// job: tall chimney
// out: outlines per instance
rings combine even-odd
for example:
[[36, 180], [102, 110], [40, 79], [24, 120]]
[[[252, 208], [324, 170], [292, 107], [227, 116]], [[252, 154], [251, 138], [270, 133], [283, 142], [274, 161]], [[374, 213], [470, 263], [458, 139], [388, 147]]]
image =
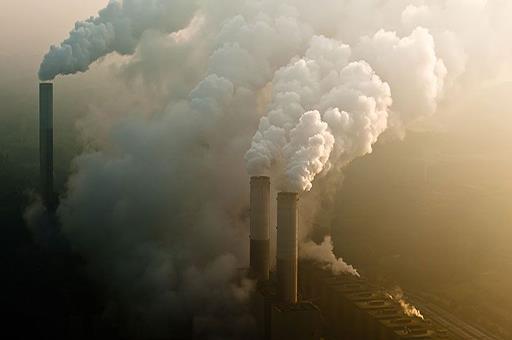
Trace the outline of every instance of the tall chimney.
[[261, 177], [251, 177], [250, 186], [250, 267], [252, 275], [259, 281], [269, 280], [270, 254], [270, 181], [269, 177], [259, 176]]
[[40, 112], [39, 121], [39, 126], [40, 170], [41, 193], [44, 205], [49, 209], [51, 209], [53, 205], [53, 83], [40, 83], [39, 90], [39, 108]]
[[287, 303], [297, 303], [297, 279], [298, 257], [298, 193], [286, 192], [279, 192], [277, 199], [277, 290], [279, 301]]

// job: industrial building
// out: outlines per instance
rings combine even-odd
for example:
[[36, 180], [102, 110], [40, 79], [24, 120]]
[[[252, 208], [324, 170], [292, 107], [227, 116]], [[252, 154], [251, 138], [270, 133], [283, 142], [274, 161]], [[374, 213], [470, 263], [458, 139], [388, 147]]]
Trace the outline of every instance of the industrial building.
[[[298, 261], [298, 224], [299, 194], [294, 192], [278, 192], [277, 197], [277, 231], [276, 270], [271, 272], [270, 243], [270, 226], [275, 225], [271, 220], [271, 185], [269, 177], [259, 176], [250, 179], [250, 257], [249, 276], [257, 282], [257, 287], [252, 297], [250, 306], [257, 326], [258, 338], [267, 340], [372, 339], [384, 340], [407, 339], [495, 339], [451, 316], [447, 317], [443, 311], [434, 312], [424, 320], [418, 317], [406, 315], [399, 303], [391, 298], [382, 287], [377, 286], [362, 278], [349, 274], [334, 274], [313, 261]], [[49, 212], [53, 211], [57, 204], [53, 186], [53, 83], [41, 83], [39, 89], [40, 179], [42, 200]], [[192, 315], [188, 315], [175, 325], [170, 325], [174, 332], [174, 338], [185, 339], [194, 339], [194, 326], [197, 321]]]
[[250, 218], [251, 228], [250, 272], [257, 281], [257, 289], [252, 299], [252, 309], [257, 326], [259, 339], [278, 340], [289, 339], [298, 340], [339, 339], [345, 340], [360, 339], [394, 340], [405, 339], [477, 339], [469, 328], [451, 332], [451, 322], [433, 320], [406, 315], [399, 302], [394, 300], [384, 289], [350, 273], [334, 274], [315, 262], [298, 260], [298, 193], [282, 192], [277, 193], [277, 231], [276, 272], [270, 272], [269, 246], [270, 224], [270, 179], [266, 177], [252, 177], [251, 182], [251, 192], [250, 196], [251, 214]]
[[[279, 192], [277, 199], [277, 266], [275, 275], [271, 277], [269, 271], [268, 260], [265, 261], [265, 267], [259, 265], [262, 261], [255, 261], [253, 257], [268, 259], [268, 247], [260, 247], [258, 243], [254, 242], [257, 235], [269, 235], [270, 219], [269, 215], [270, 189], [270, 179], [266, 177], [252, 177], [251, 182], [251, 246], [258, 245], [258, 250], [250, 250], [251, 260], [251, 266], [250, 271], [258, 281], [258, 288], [253, 298], [253, 310], [257, 324], [259, 336], [264, 339], [321, 339], [321, 314], [317, 306], [307, 300], [299, 299], [298, 290], [298, 194], [290, 192]], [[259, 253], [264, 250], [266, 254]], [[261, 270], [267, 271], [263, 274]]]

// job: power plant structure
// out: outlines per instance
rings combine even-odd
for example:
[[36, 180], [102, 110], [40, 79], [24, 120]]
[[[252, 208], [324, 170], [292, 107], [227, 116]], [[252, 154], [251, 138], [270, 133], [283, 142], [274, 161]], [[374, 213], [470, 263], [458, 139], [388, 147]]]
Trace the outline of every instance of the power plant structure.
[[[252, 307], [261, 339], [321, 339], [321, 317], [319, 309], [309, 301], [299, 299], [298, 289], [298, 193], [290, 192], [279, 192], [277, 198], [277, 254], [276, 258], [277, 270], [277, 276], [271, 276], [269, 272], [269, 266], [265, 267], [266, 273], [260, 276], [264, 279], [258, 279], [258, 288], [253, 298]], [[252, 177], [251, 182], [251, 236], [252, 234], [252, 221], [257, 219], [262, 214], [258, 208], [264, 205], [267, 208], [271, 193], [270, 186], [270, 179], [266, 177]], [[258, 186], [253, 183], [264, 183], [265, 191]], [[259, 254], [263, 258], [270, 258], [270, 253], [265, 255]], [[253, 255], [256, 251], [251, 249], [249, 254]], [[251, 238], [251, 247], [255, 244]], [[253, 201], [260, 198], [260, 203]], [[257, 189], [257, 194], [252, 192]]]
[[277, 197], [277, 231], [276, 272], [270, 272], [269, 248], [270, 204], [270, 179], [266, 177], [251, 177], [250, 208], [251, 239], [250, 260], [250, 271], [257, 280], [257, 289], [253, 295], [251, 305], [258, 331], [258, 338], [268, 340], [301, 340], [338, 339], [345, 340], [366, 339], [387, 340], [410, 339], [472, 339], [471, 332], [464, 329], [469, 327], [451, 327], [452, 322], [441, 318], [424, 319], [413, 315], [407, 315], [400, 303], [387, 294], [385, 289], [371, 283], [365, 279], [348, 273], [335, 274], [314, 261], [299, 261], [298, 256], [299, 194], [292, 192], [278, 192]]
[[[257, 327], [258, 339], [271, 340], [340, 340], [368, 339], [372, 340], [425, 339], [496, 339], [440, 310], [424, 319], [406, 314], [400, 303], [388, 295], [386, 290], [362, 278], [348, 273], [336, 274], [316, 262], [299, 260], [298, 238], [299, 232], [299, 194], [295, 192], [277, 192], [277, 230], [275, 272], [271, 267], [271, 202], [272, 194], [270, 177], [258, 176], [250, 178], [250, 224], [249, 277], [257, 281], [256, 288], [252, 295], [250, 305]], [[50, 215], [54, 215], [57, 200], [54, 190], [53, 147], [53, 83], [39, 83], [40, 188], [43, 202]], [[183, 315], [183, 319], [169, 325], [173, 332], [170, 339], [194, 339], [195, 327], [200, 320], [192, 315]], [[240, 276], [247, 277], [245, 268]]]
[[54, 209], [55, 201], [53, 185], [54, 181], [53, 158], [53, 83], [39, 83], [39, 133], [40, 179], [40, 187], [43, 203], [48, 210]]
[[279, 192], [277, 199], [277, 248], [276, 252], [277, 276], [277, 292], [279, 300], [284, 303], [293, 304], [297, 303], [297, 281], [298, 259], [298, 193], [286, 192]]
[[259, 177], [252, 177], [250, 184], [251, 188], [250, 193], [250, 208], [251, 212], [250, 217], [250, 272], [251, 276], [260, 281], [268, 280], [270, 267], [270, 177], [261, 176]]

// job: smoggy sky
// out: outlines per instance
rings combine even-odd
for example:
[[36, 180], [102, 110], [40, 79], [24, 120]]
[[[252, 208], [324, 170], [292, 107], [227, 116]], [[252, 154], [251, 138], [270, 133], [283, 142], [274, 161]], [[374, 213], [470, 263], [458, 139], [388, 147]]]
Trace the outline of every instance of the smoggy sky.
[[0, 10], [2, 13], [2, 18], [0, 21], [0, 41], [2, 46], [0, 49], [0, 55], [16, 56], [29, 54], [30, 55], [37, 55], [38, 58], [45, 53], [49, 45], [58, 41], [65, 37], [67, 33], [71, 30], [76, 20], [80, 18], [85, 18], [94, 14], [109, 1], [105, 0], [47, 0], [43, 1], [37, 0], [0, 0]]

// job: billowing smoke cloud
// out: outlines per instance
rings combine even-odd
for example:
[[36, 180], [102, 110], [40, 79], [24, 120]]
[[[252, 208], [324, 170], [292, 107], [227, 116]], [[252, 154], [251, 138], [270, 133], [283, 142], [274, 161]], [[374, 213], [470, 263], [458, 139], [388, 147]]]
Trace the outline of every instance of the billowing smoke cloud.
[[[89, 260], [91, 273], [108, 287], [113, 305], [134, 314], [127, 319], [145, 320], [147, 333], [169, 332], [169, 321], [192, 315], [203, 324], [205, 334], [218, 334], [220, 338], [247, 338], [251, 323], [245, 302], [252, 286], [239, 269], [247, 266], [248, 244], [248, 181], [245, 169], [252, 175], [269, 174], [280, 190], [305, 191], [337, 187], [338, 172], [355, 158], [368, 154], [385, 130], [402, 128], [432, 114], [461, 78], [480, 73], [474, 70], [475, 60], [484, 55], [489, 66], [498, 64], [512, 52], [493, 53], [476, 49], [466, 23], [454, 19], [457, 8], [467, 10], [485, 29], [485, 35], [497, 40], [508, 37], [504, 18], [489, 26], [490, 13], [499, 18], [499, 9], [481, 0], [428, 2], [404, 0], [391, 1], [371, 0], [352, 1], [260, 0], [182, 0], [126, 0], [111, 2], [98, 16], [77, 24], [70, 37], [46, 54], [39, 73], [41, 79], [88, 70], [92, 63], [112, 53], [128, 55], [119, 69], [123, 79], [142, 79], [159, 111], [127, 116], [117, 115], [97, 151], [87, 151], [75, 160], [74, 171], [58, 212], [65, 232], [73, 246]], [[303, 239], [301, 255], [337, 271], [356, 271], [333, 254], [329, 237], [320, 246]], [[483, 19], [474, 17], [474, 11], [485, 14]], [[484, 32], [476, 37], [485, 43]]]
[[[442, 93], [446, 69], [442, 61], [436, 57], [435, 47], [432, 36], [424, 29], [418, 28], [409, 36], [401, 39], [393, 32], [378, 31], [372, 38], [364, 37], [356, 48], [356, 58], [365, 60], [348, 62], [353, 58], [351, 48], [337, 41], [320, 36], [314, 36], [304, 57], [279, 70], [272, 83], [273, 97], [267, 117], [262, 118], [259, 129], [246, 156], [248, 172], [252, 175], [276, 173], [282, 190], [309, 191], [316, 176], [332, 166], [342, 167], [355, 158], [371, 152], [372, 146], [389, 126], [388, 120], [392, 114], [393, 123], [401, 126], [420, 117], [433, 113]], [[375, 64], [377, 73], [371, 68]], [[383, 82], [379, 75], [389, 83]]]
[[[263, 117], [245, 158], [249, 175], [271, 175], [279, 190], [297, 192], [310, 191], [317, 176], [326, 176], [332, 168], [339, 170], [356, 158], [372, 152], [372, 147], [384, 131], [390, 127], [401, 129], [409, 123], [433, 113], [442, 94], [447, 71], [443, 61], [437, 57], [433, 38], [426, 29], [417, 28], [407, 37], [399, 38], [396, 33], [380, 30], [372, 37], [362, 37], [353, 50], [342, 42], [322, 36], [314, 36], [303, 57], [278, 70], [272, 82], [272, 98], [267, 116]], [[317, 260], [323, 255], [323, 263], [336, 264], [337, 260], [329, 247], [330, 241], [317, 245], [307, 240], [308, 233], [303, 231], [300, 235], [306, 235], [301, 248], [310, 251], [307, 256], [316, 255]], [[341, 266], [347, 271], [357, 274], [350, 266]], [[318, 205], [314, 204], [308, 208], [313, 210]]]
[[444, 87], [444, 82], [447, 72], [444, 62], [436, 56], [435, 44], [432, 35], [425, 28], [416, 28], [410, 36], [400, 39], [395, 32], [380, 30], [372, 37], [363, 37], [361, 43], [357, 46], [356, 53], [370, 63], [377, 73], [390, 84], [394, 101], [392, 110], [400, 115], [400, 119], [405, 124], [434, 112], [438, 101], [442, 95]]
[[321, 244], [319, 245], [312, 241], [308, 241], [301, 244], [300, 253], [301, 258], [314, 261], [325, 269], [329, 270], [336, 275], [342, 273], [349, 273], [356, 276], [360, 276], [356, 269], [352, 266], [344, 262], [342, 258], [336, 258], [333, 252], [333, 245], [331, 237], [327, 236]]
[[[243, 168], [243, 156], [260, 114], [261, 89], [269, 82], [278, 66], [288, 61], [303, 48], [310, 36], [309, 29], [298, 21], [295, 13], [285, 6], [264, 5], [254, 2], [254, 8], [246, 8], [244, 16], [238, 13], [230, 18], [205, 17], [203, 23], [188, 37], [169, 36], [177, 46], [206, 44], [209, 48], [204, 74], [186, 95], [169, 103], [165, 111], [151, 118], [130, 118], [115, 124], [101, 151], [84, 153], [75, 160], [76, 173], [69, 182], [67, 194], [58, 210], [65, 232], [79, 251], [89, 259], [92, 273], [107, 283], [117, 309], [130, 310], [131, 318], [150, 320], [145, 332], [154, 335], [169, 334], [173, 319], [179, 320], [185, 315], [193, 315], [209, 335], [216, 334], [222, 338], [247, 338], [252, 324], [247, 312], [247, 297], [253, 286], [239, 269], [247, 266], [248, 248], [248, 235], [246, 215], [247, 175]], [[224, 183], [239, 182], [235, 190], [225, 190]], [[138, 64], [144, 56], [136, 55]], [[204, 35], [212, 40], [202, 41]], [[182, 73], [188, 72], [184, 63]], [[226, 323], [214, 320], [231, 320]], [[212, 38], [209, 32], [217, 32]]]
[[108, 6], [99, 12], [99, 16], [75, 23], [75, 28], [71, 31], [69, 37], [58, 46], [53, 45], [40, 66], [39, 75], [40, 80], [50, 80], [61, 74], [70, 74], [87, 71], [92, 63], [112, 52], [116, 52], [123, 55], [133, 54], [143, 33], [151, 29], [169, 33], [185, 28], [195, 12], [197, 2], [193, 0], [178, 0], [174, 1], [162, 0], [129, 0], [119, 1], [115, 0], [109, 2]]
[[248, 170], [251, 175], [272, 174], [277, 177], [279, 189], [299, 192], [310, 190], [315, 177], [323, 171], [328, 171], [330, 166], [348, 162], [355, 157], [370, 152], [372, 145], [387, 126], [388, 109], [391, 104], [390, 87], [381, 80], [367, 63], [363, 61], [349, 62], [351, 55], [350, 47], [334, 40], [321, 36], [314, 36], [305, 56], [278, 70], [272, 82], [272, 99], [269, 114], [261, 119], [259, 129], [246, 156]]

